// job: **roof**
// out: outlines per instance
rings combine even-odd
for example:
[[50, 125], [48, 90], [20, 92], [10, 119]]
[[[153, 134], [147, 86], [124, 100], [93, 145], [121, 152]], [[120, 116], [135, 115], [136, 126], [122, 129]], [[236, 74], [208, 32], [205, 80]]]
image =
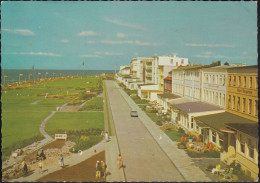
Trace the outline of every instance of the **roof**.
[[160, 96], [161, 98], [165, 98], [174, 99], [179, 98], [181, 97], [171, 93], [165, 93], [163, 94], [159, 94], [156, 96]]
[[168, 76], [165, 78], [163, 79], [165, 80], [172, 80], [172, 77]]
[[180, 110], [187, 113], [191, 113], [202, 112], [210, 111], [223, 110], [223, 109], [217, 106], [213, 105], [203, 102], [197, 101], [199, 102], [192, 102], [177, 104], [173, 104], [174, 107], [179, 109]]
[[242, 132], [255, 138], [258, 138], [258, 123], [254, 122], [256, 123], [248, 123], [250, 124], [246, 123], [225, 123], [227, 126], [231, 128]]
[[187, 70], [196, 70], [206, 68], [215, 67], [215, 65], [202, 65], [204, 66], [199, 66], [192, 68], [184, 69]]
[[228, 68], [232, 68], [232, 66], [222, 65], [223, 66], [218, 66], [207, 68], [203, 68], [202, 71], [219, 72], [223, 72], [227, 71]]
[[177, 104], [190, 102], [192, 101], [186, 98], [182, 98], [184, 97], [181, 98], [173, 99], [169, 101], [168, 100], [168, 104], [172, 105], [171, 106], [175, 104]]
[[228, 71], [228, 73], [258, 73], [258, 65], [251, 65], [253, 66], [249, 66], [235, 67], [230, 68], [226, 71]]
[[189, 66], [178, 67], [177, 69], [173, 69], [170, 71], [180, 71], [192, 68], [196, 68], [201, 66], [197, 65], [194, 65], [196, 66], [187, 65]]
[[227, 126], [226, 124], [235, 123], [247, 123], [245, 124], [255, 123], [257, 123], [253, 121], [242, 117], [241, 117], [228, 112], [224, 112], [220, 113], [214, 114], [200, 116], [193, 118], [197, 121], [201, 122], [214, 129], [220, 132], [221, 132], [220, 128], [223, 128]]

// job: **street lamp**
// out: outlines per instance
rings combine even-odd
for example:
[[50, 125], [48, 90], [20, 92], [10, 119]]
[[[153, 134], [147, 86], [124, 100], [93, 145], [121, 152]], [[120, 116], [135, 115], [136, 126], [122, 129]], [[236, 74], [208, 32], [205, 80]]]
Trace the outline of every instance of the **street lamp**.
[[5, 74], [4, 77], [4, 86], [5, 84], [5, 78], [9, 76]]
[[24, 75], [23, 74], [19, 74], [19, 85], [20, 83], [20, 77]]

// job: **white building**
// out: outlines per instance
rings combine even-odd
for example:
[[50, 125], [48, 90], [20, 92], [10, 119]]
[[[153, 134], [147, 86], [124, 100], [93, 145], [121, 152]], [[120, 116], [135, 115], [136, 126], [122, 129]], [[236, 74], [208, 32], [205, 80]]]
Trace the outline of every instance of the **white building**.
[[143, 60], [145, 58], [141, 57], [136, 57], [138, 58], [134, 58], [131, 60], [130, 67], [130, 74], [134, 77], [139, 78], [139, 81], [143, 81], [144, 80], [143, 75], [143, 67], [144, 63]]
[[224, 66], [220, 66], [209, 68], [205, 68], [201, 70], [202, 72], [202, 84], [201, 97], [201, 101], [220, 106], [220, 107], [224, 108], [226, 107], [226, 103], [227, 81], [227, 68], [230, 68], [230, 66], [222, 65]]
[[[147, 57], [143, 59], [144, 63], [144, 71], [145, 69], [144, 76], [144, 84], [150, 84], [150, 86], [146, 86], [144, 91], [139, 86], [139, 97], [144, 98], [147, 96], [154, 96], [156, 101], [157, 99], [157, 94], [161, 92], [163, 92], [164, 86], [164, 79], [172, 69], [176, 68], [181, 65], [185, 66], [188, 65], [188, 59], [186, 58], [180, 58], [175, 55], [173, 57], [169, 55], [170, 56], [157, 56]], [[148, 100], [150, 100], [149, 97]]]

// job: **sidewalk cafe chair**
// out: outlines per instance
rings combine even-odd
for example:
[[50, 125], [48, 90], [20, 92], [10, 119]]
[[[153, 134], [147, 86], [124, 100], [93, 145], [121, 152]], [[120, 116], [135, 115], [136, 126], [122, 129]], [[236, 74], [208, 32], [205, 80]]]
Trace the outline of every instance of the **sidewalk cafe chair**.
[[233, 180], [232, 179], [233, 172], [233, 168], [230, 168], [230, 170], [228, 172], [221, 174], [223, 176], [224, 180], [229, 179]]

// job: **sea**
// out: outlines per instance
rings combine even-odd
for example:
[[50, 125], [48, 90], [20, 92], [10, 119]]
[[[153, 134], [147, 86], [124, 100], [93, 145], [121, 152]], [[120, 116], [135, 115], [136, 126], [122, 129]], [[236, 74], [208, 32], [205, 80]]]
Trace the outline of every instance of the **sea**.
[[[48, 78], [62, 76], [80, 76], [91, 75], [110, 74], [114, 74], [115, 72], [115, 70], [49, 70], [51, 69], [47, 70], [35, 69], [34, 70], [30, 69], [1, 69], [1, 84], [5, 84], [17, 82], [27, 81], [30, 80], [44, 78]], [[6, 76], [8, 77], [3, 77]]]

